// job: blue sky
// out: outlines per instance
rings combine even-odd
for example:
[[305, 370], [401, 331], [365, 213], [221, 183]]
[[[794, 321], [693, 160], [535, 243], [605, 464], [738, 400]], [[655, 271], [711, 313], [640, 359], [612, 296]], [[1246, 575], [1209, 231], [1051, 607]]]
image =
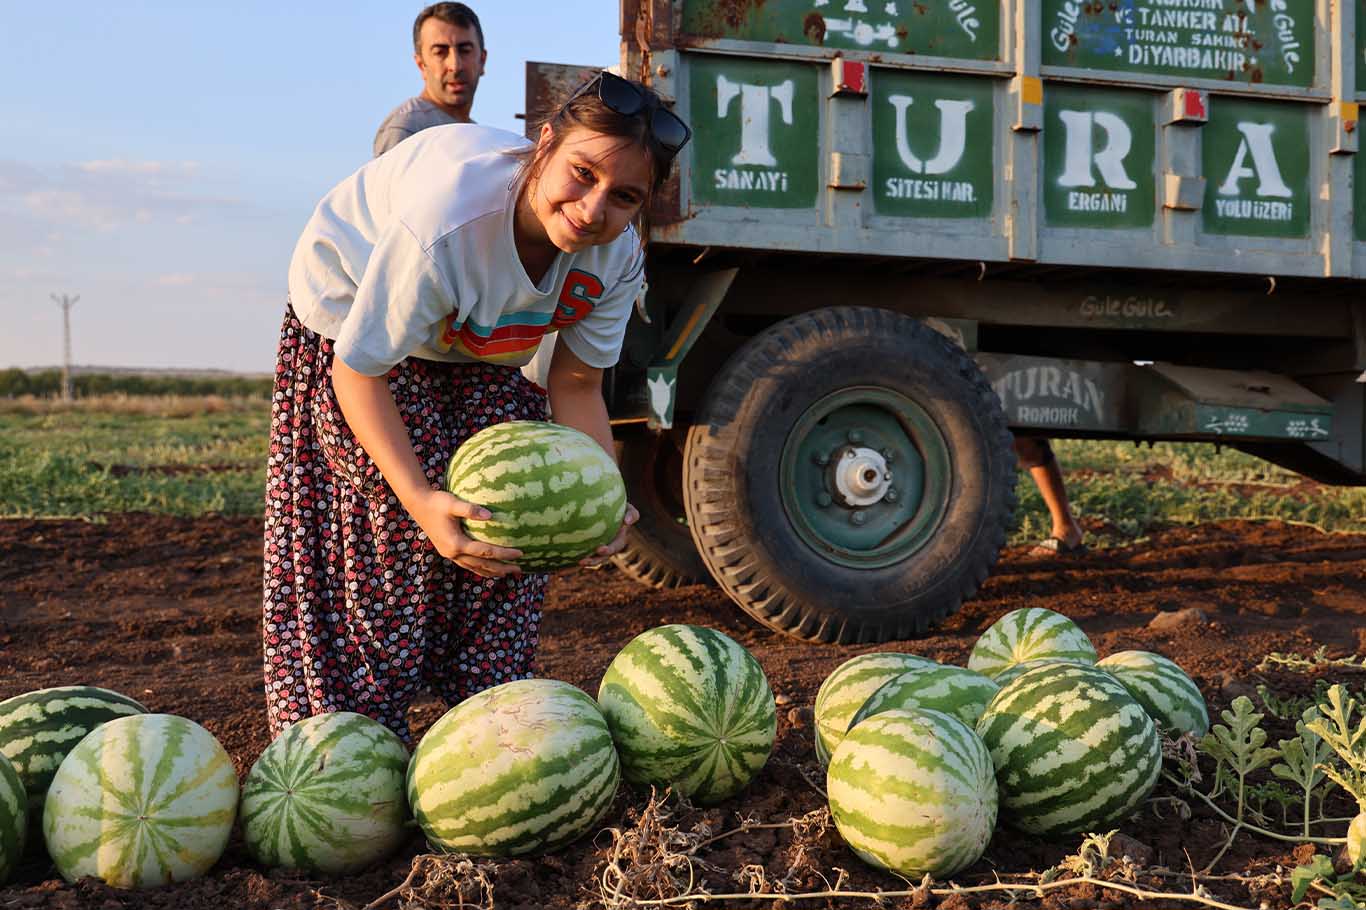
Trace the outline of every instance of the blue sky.
[[[36, 3], [0, 3], [0, 283], [0, 367], [59, 364], [61, 357], [61, 314], [50, 293], [80, 294], [72, 313], [73, 359], [78, 364], [271, 370], [293, 244], [317, 201], [330, 187], [368, 160], [373, 132], [390, 109], [422, 89], [411, 48], [411, 24], [422, 3], [242, 1], [229, 4], [73, 0], [56, 8]], [[526, 60], [611, 66], [618, 55], [617, 6], [613, 0], [506, 0], [493, 4], [473, 1], [489, 43], [488, 65], [472, 108], [476, 121], [521, 132]]]

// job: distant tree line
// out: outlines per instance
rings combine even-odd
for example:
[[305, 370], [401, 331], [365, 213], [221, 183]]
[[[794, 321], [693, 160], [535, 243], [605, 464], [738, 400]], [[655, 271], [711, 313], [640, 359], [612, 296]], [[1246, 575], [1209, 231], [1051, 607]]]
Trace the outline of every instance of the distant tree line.
[[[86, 397], [117, 394], [132, 396], [209, 396], [270, 398], [273, 382], [270, 377], [249, 377], [231, 376], [211, 377], [153, 376], [136, 374], [80, 373], [72, 377], [73, 392], [76, 397]], [[25, 395], [41, 397], [56, 397], [61, 395], [61, 372], [57, 370], [29, 372], [19, 368], [0, 370], [0, 397], [15, 397]]]

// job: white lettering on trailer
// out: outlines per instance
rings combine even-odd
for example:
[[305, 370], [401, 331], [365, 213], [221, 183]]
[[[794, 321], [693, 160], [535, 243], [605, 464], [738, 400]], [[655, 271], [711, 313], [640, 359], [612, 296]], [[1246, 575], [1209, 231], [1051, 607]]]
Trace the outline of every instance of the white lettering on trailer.
[[[1224, 196], [1241, 196], [1240, 181], [1248, 177], [1254, 177], [1259, 180], [1255, 195], [1263, 197], [1292, 198], [1294, 194], [1283, 180], [1271, 138], [1276, 126], [1270, 123], [1239, 122], [1237, 129], [1242, 135], [1235, 159], [1224, 181], [1217, 191]], [[1250, 155], [1252, 167], [1246, 166]]]
[[1296, 35], [1296, 14], [1289, 10], [1288, 0], [1267, 0], [1272, 14], [1269, 25], [1274, 35], [1259, 36], [1246, 12], [1229, 13], [1226, 0], [1132, 0], [1125, 4], [1111, 4], [1109, 13], [1090, 13], [1082, 0], [1060, 1], [1047, 38], [1057, 52], [1069, 53], [1087, 28], [1082, 23], [1083, 14], [1104, 23], [1106, 30], [1118, 26], [1125, 39], [1113, 52], [1133, 67], [1160, 67], [1201, 71], [1213, 77], [1242, 74], [1259, 62], [1248, 50], [1267, 45], [1266, 53], [1276, 53], [1288, 73], [1293, 74], [1302, 61], [1305, 50]]
[[[1103, 391], [1094, 381], [1079, 372], [1046, 365], [1026, 367], [1009, 372], [992, 383], [993, 389], [1008, 412], [1013, 406], [1021, 421], [1067, 425], [1078, 425], [1083, 412], [1093, 415], [1096, 422], [1103, 422]], [[1039, 398], [1053, 399], [1069, 404], [1029, 405], [1023, 404]]]
[[978, 18], [975, 5], [967, 0], [950, 0], [949, 7], [954, 14], [959, 25], [974, 43], [977, 39], [977, 30], [981, 26]]
[[1175, 312], [1165, 299], [1132, 296], [1125, 298], [1106, 296], [1087, 296], [1081, 302], [1079, 308], [1080, 315], [1087, 318], [1102, 317], [1114, 317], [1156, 319], [1168, 319], [1174, 317]]
[[1067, 207], [1070, 211], [1085, 212], [1102, 212], [1125, 213], [1127, 209], [1127, 195], [1107, 192], [1088, 192], [1070, 191], [1067, 198]]
[[895, 111], [895, 131], [897, 151], [902, 163], [913, 173], [933, 176], [946, 173], [958, 165], [962, 158], [966, 147], [967, 116], [975, 107], [974, 101], [968, 100], [938, 99], [933, 103], [940, 112], [939, 147], [933, 158], [923, 162], [911, 149], [907, 126], [907, 110], [915, 100], [909, 95], [890, 95], [888, 99]]
[[942, 201], [971, 204], [976, 201], [975, 187], [971, 183], [964, 181], [944, 181], [894, 177], [887, 179], [884, 186], [886, 197], [892, 199], [907, 199], [931, 201]]
[[1019, 406], [1016, 410], [1016, 418], [1019, 423], [1040, 424], [1055, 426], [1074, 426], [1080, 423], [1080, 412], [1078, 408], [1072, 407], [1049, 407]]
[[789, 187], [789, 176], [787, 172], [781, 171], [753, 170], [732, 169], [715, 169], [714, 174], [715, 190], [774, 192], [786, 192]]
[[[1130, 190], [1138, 187], [1124, 169], [1124, 160], [1132, 147], [1132, 133], [1129, 127], [1120, 117], [1105, 111], [1083, 111], [1063, 110], [1058, 113], [1066, 131], [1064, 170], [1057, 183], [1063, 187], [1092, 187], [1096, 185], [1094, 171], [1098, 171], [1105, 186], [1114, 190]], [[1106, 145], [1100, 152], [1094, 149], [1095, 126], [1101, 128], [1106, 135]]]
[[753, 165], [773, 167], [779, 163], [770, 150], [770, 113], [773, 101], [778, 104], [780, 115], [786, 125], [793, 125], [793, 104], [794, 82], [790, 79], [774, 86], [732, 82], [723, 74], [718, 74], [716, 83], [718, 120], [729, 117], [732, 99], [740, 97], [739, 114], [741, 121], [741, 146], [739, 152], [730, 159], [733, 165]]
[[1221, 217], [1247, 220], [1281, 222], [1289, 222], [1294, 220], [1293, 203], [1263, 200], [1227, 199], [1215, 199], [1216, 212]]

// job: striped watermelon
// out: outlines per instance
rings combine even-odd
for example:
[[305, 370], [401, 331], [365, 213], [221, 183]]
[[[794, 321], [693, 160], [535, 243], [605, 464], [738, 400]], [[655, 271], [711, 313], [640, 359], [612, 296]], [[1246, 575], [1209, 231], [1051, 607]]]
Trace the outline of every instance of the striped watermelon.
[[1039, 658], [1071, 658], [1093, 665], [1098, 657], [1092, 644], [1079, 626], [1062, 614], [1043, 608], [1025, 608], [1008, 613], [985, 631], [974, 645], [968, 660], [968, 667], [993, 678], [1012, 665]]
[[27, 833], [27, 794], [22, 780], [11, 762], [0, 754], [0, 884], [4, 883], [14, 870], [23, 854]]
[[868, 717], [891, 710], [918, 708], [945, 712], [972, 728], [1000, 687], [989, 678], [979, 673], [959, 667], [935, 665], [914, 668], [893, 678], [873, 692], [855, 714], [850, 724], [850, 729]]
[[1197, 738], [1203, 737], [1209, 730], [1209, 717], [1205, 701], [1194, 682], [1176, 663], [1156, 653], [1137, 650], [1128, 650], [1113, 654], [1098, 662], [1098, 667], [1112, 674], [1147, 711], [1149, 715], [1163, 729], [1173, 734], [1190, 733]]
[[472, 538], [502, 546], [519, 548], [524, 554], [517, 562], [523, 569], [546, 570], [572, 565], [614, 539], [625, 515], [626, 495], [623, 481], [613, 458], [591, 437], [567, 426], [541, 421], [512, 421], [491, 426], [475, 434], [458, 449], [446, 474], [446, 488], [458, 498], [486, 507], [494, 516], [489, 521], [464, 520], [465, 529]]
[[819, 687], [814, 706], [815, 751], [822, 768], [827, 767], [833, 752], [843, 738], [853, 717], [866, 701], [879, 687], [900, 674], [914, 668], [939, 666], [936, 662], [918, 655], [892, 652], [874, 652], [849, 659], [836, 668]]
[[929, 875], [945, 878], [979, 860], [994, 831], [998, 807], [998, 795], [991, 755], [973, 730], [954, 717], [939, 711], [919, 709], [892, 709], [865, 720], [851, 730], [834, 752], [826, 777], [831, 815], [843, 838], [862, 859], [874, 865], [914, 879]]
[[357, 871], [390, 854], [406, 839], [408, 814], [405, 779], [409, 756], [401, 740], [381, 723], [354, 712], [338, 712], [310, 717], [285, 729], [257, 760], [244, 783], [240, 807], [245, 844], [254, 858], [265, 866], [293, 868], [335, 874]]
[[612, 803], [619, 783], [619, 763], [606, 722], [592, 697], [569, 684], [552, 680], [529, 679], [503, 683], [466, 699], [439, 719], [420, 741], [407, 771], [407, 793], [415, 818], [433, 847], [440, 850], [490, 856], [509, 856], [549, 851], [570, 843], [590, 830]]
[[976, 728], [991, 753], [1000, 789], [1002, 819], [1018, 829], [1035, 835], [1055, 835], [1108, 830], [1139, 806], [1155, 785], [1160, 769], [1160, 740], [1152, 719], [1113, 676], [1094, 667], [1052, 663], [1024, 673], [996, 694]]
[[131, 698], [107, 689], [88, 686], [63, 686], [32, 691], [0, 702], [0, 752], [11, 761], [26, 786], [33, 823], [39, 823], [44, 800], [50, 781], [68, 752], [98, 725], [118, 717], [147, 713], [147, 708]]
[[1090, 662], [1076, 658], [1044, 657], [1025, 661], [1011, 665], [997, 673], [993, 678], [999, 687], [1004, 687], [1022, 674], [1038, 667], [1053, 664], [1069, 664], [1079, 666], [1093, 666]]
[[226, 846], [235, 816], [238, 797], [237, 777], [228, 755], [211, 733], [192, 721], [167, 714], [144, 714], [120, 718], [101, 725], [72, 749], [53, 778], [45, 804], [43, 825], [48, 851], [62, 876], [71, 883], [84, 876], [95, 876], [116, 887], [141, 889], [202, 876], [218, 859]]
[[610, 663], [601, 683], [598, 698], [621, 757], [624, 778], [635, 784], [671, 787], [700, 804], [714, 804], [737, 794], [764, 767], [775, 741], [776, 723], [774, 695], [758, 662], [746, 649], [724, 634], [708, 628], [678, 624], [647, 630], [627, 644]]

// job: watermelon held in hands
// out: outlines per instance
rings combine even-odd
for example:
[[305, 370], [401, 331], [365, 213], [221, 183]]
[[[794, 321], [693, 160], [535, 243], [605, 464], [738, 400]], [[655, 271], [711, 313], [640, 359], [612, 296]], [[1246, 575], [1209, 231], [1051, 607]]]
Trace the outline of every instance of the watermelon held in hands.
[[992, 755], [999, 787], [1001, 819], [1019, 830], [1042, 837], [1105, 830], [1115, 826], [1144, 801], [1156, 783], [1161, 767], [1160, 739], [1153, 721], [1144, 709], [1113, 676], [1096, 667], [1057, 663], [1033, 668], [1002, 688], [990, 703], [975, 728]]
[[134, 699], [110, 690], [91, 686], [62, 686], [31, 691], [0, 702], [0, 753], [11, 761], [27, 790], [30, 814], [35, 825], [40, 822], [48, 786], [67, 753], [89, 733], [101, 724], [120, 717], [148, 713], [148, 709]]
[[619, 787], [619, 763], [608, 726], [594, 699], [569, 683], [543, 679], [524, 679], [500, 684], [470, 697], [446, 713], [423, 736], [408, 767], [406, 789], [414, 817], [433, 847], [446, 852], [505, 857], [552, 851], [585, 835], [609, 808]]
[[974, 645], [967, 664], [968, 668], [993, 678], [1013, 665], [1036, 659], [1050, 658], [1073, 659], [1092, 666], [1096, 663], [1097, 654], [1089, 639], [1076, 623], [1062, 614], [1043, 608], [1026, 608], [1009, 612], [987, 629]]
[[117, 888], [146, 888], [197, 878], [222, 856], [235, 818], [239, 794], [235, 770], [226, 751], [206, 729], [184, 718], [163, 714], [142, 714], [115, 719], [98, 727], [71, 750], [52, 779], [44, 807], [43, 830], [50, 856], [68, 883], [92, 875]]
[[380, 722], [351, 711], [316, 715], [287, 727], [262, 753], [245, 780], [240, 806], [244, 839], [252, 856], [263, 865], [337, 874], [358, 871], [394, 852], [408, 836], [408, 809], [405, 784], [409, 755], [401, 740]]
[[22, 857], [27, 836], [27, 794], [22, 780], [10, 761], [0, 753], [0, 885], [4, 884]]
[[776, 737], [775, 699], [759, 662], [741, 645], [715, 629], [674, 623], [648, 630], [630, 641], [611, 662], [601, 682], [598, 698], [621, 757], [624, 777], [633, 784], [668, 787], [700, 804], [710, 806], [741, 791], [765, 765]]
[[523, 551], [516, 563], [524, 569], [541, 571], [570, 566], [616, 538], [626, 512], [625, 484], [612, 457], [590, 436], [561, 424], [538, 421], [510, 421], [482, 429], [459, 447], [446, 473], [446, 489], [458, 498], [487, 508], [494, 516], [488, 520], [464, 519], [465, 532], [474, 539]]
[[834, 752], [826, 775], [831, 816], [845, 841], [866, 862], [916, 880], [927, 874], [943, 878], [975, 863], [984, 852], [994, 830], [998, 808], [998, 793], [991, 756], [975, 732], [956, 718], [939, 711], [924, 709], [893, 709], [872, 716], [853, 727]]

